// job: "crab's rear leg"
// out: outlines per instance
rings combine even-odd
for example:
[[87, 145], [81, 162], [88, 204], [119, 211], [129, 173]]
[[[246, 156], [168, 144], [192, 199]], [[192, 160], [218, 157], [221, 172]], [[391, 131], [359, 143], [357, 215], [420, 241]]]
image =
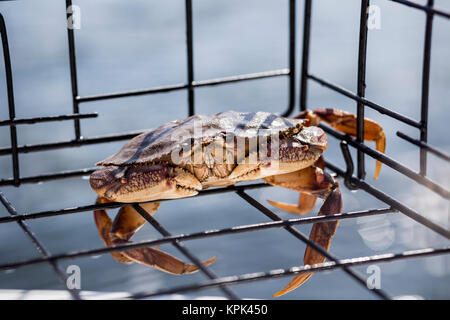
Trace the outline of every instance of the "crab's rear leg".
[[[309, 120], [311, 125], [318, 125], [319, 121], [324, 121], [335, 129], [346, 134], [356, 137], [357, 135], [357, 115], [338, 109], [320, 108], [312, 111], [308, 110], [302, 112], [294, 118], [304, 118]], [[366, 118], [364, 120], [364, 139], [368, 141], [374, 141], [376, 145], [376, 150], [380, 152], [384, 153], [386, 148], [386, 137], [382, 127], [376, 122], [370, 119]], [[374, 179], [377, 179], [382, 165], [380, 161], [376, 161], [376, 167], [374, 177]]]
[[[320, 209], [318, 216], [340, 213], [342, 210], [342, 201], [338, 183], [328, 174], [318, 167], [313, 166], [291, 173], [264, 178], [264, 180], [270, 184], [283, 187], [310, 195], [316, 197], [324, 198], [325, 202]], [[309, 239], [316, 243], [326, 250], [330, 248], [332, 238], [334, 235], [338, 225], [338, 221], [327, 221], [313, 224]], [[304, 273], [293, 278], [287, 286], [273, 296], [280, 296], [297, 288], [309, 279], [313, 273]], [[305, 252], [304, 259], [304, 265], [312, 265], [318, 263], [324, 262], [326, 258], [308, 245]]]
[[[125, 206], [120, 209], [113, 222], [112, 222], [104, 209], [94, 210], [94, 216], [98, 231], [102, 239], [107, 246], [111, 246], [126, 243], [131, 243], [130, 239], [134, 233], [138, 231], [146, 221], [143, 217], [130, 206]], [[135, 262], [156, 268], [165, 272], [179, 275], [192, 273], [198, 271], [197, 265], [188, 264], [160, 250], [149, 247], [144, 247], [130, 250], [110, 252], [113, 258], [122, 263], [130, 263]], [[151, 215], [159, 208], [159, 202], [139, 204]], [[203, 262], [204, 265], [208, 265], [215, 261], [214, 257]], [[96, 203], [108, 202], [106, 199], [98, 198]]]

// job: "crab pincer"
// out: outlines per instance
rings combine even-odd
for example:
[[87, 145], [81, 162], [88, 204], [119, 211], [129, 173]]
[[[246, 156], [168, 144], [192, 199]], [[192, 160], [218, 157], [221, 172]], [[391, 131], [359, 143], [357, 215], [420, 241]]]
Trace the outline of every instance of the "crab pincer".
[[[343, 133], [356, 137], [357, 135], [357, 115], [339, 109], [323, 108], [319, 108], [314, 110], [306, 110], [298, 114], [295, 118], [309, 120], [309, 125], [317, 126], [322, 120], [335, 129]], [[386, 137], [382, 127], [376, 122], [368, 118], [364, 118], [364, 139], [368, 141], [374, 141], [376, 145], [376, 150], [382, 153], [385, 153], [386, 143]], [[378, 178], [381, 168], [381, 162], [377, 160], [375, 170], [374, 179]]]

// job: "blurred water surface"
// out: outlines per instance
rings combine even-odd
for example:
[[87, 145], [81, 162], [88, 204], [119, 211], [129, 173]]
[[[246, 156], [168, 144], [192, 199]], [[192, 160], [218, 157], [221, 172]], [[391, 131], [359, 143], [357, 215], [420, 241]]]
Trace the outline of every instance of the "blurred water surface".
[[[104, 0], [79, 0], [74, 3], [81, 8], [81, 29], [75, 31], [79, 92], [81, 96], [186, 82], [185, 20], [184, 1]], [[288, 66], [288, 1], [235, 0], [219, 1], [193, 0], [194, 28], [195, 79], [199, 80], [283, 68]], [[17, 118], [72, 113], [64, 0], [1, 2], [0, 9], [7, 23], [13, 71]], [[367, 70], [367, 97], [413, 118], [420, 119], [421, 81], [425, 14], [385, 0], [373, 0], [381, 8], [381, 29], [369, 31]], [[355, 0], [337, 1], [319, 0], [313, 3], [310, 71], [356, 92], [357, 58], [360, 1]], [[276, 229], [191, 241], [185, 245], [203, 259], [217, 254], [218, 258], [211, 268], [217, 275], [222, 276], [289, 267], [301, 264], [305, 246], [285, 231]], [[411, 249], [449, 245], [447, 241], [400, 213], [382, 216], [342, 221], [330, 250], [337, 256], [345, 258]], [[81, 104], [81, 112], [99, 112], [99, 118], [82, 120], [82, 135], [92, 136], [154, 127], [166, 121], [185, 117], [187, 113], [187, 94], [183, 91]], [[163, 203], [156, 218], [173, 234], [185, 233], [267, 221], [265, 217], [232, 193]], [[70, 264], [80, 265], [82, 273], [82, 289], [88, 290], [137, 292], [197, 282], [206, 278], [200, 273], [179, 278], [139, 265], [120, 265], [108, 255], [61, 262], [63, 270]], [[287, 78], [274, 78], [198, 89], [195, 93], [196, 112], [208, 113], [230, 109], [248, 111], [262, 110], [280, 112], [286, 109], [288, 99]], [[381, 264], [381, 288], [394, 295], [418, 295], [425, 298], [450, 299], [450, 260], [448, 256]], [[450, 153], [449, 131], [450, 71], [450, 21], [436, 17], [434, 23], [430, 96], [430, 143]], [[27, 213], [90, 204], [96, 199], [85, 177], [0, 189], [20, 212]], [[29, 226], [52, 253], [102, 247], [90, 212], [28, 221]], [[367, 156], [368, 181], [443, 226], [449, 228], [449, 203], [385, 166], [376, 182], [371, 179], [375, 162]], [[20, 155], [20, 171], [23, 176], [87, 167], [117, 151], [124, 142], [118, 142], [77, 148]], [[370, 299], [375, 297], [341, 271], [317, 273], [307, 284], [282, 298], [299, 299], [322, 298], [342, 299], [355, 298]], [[48, 265], [41, 265], [0, 272], [0, 288], [37, 289], [61, 289], [61, 285]], [[418, 132], [367, 108], [367, 115], [382, 124], [388, 137], [387, 154], [413, 169], [418, 170], [419, 151], [395, 136], [397, 129], [418, 138]], [[17, 224], [0, 224], [0, 263], [40, 256]], [[74, 131], [71, 121], [18, 127], [18, 137], [20, 145], [72, 139]], [[355, 112], [355, 102], [310, 82], [308, 103], [310, 107], [336, 107]], [[268, 298], [289, 280], [284, 278], [236, 286], [232, 288], [241, 297]], [[386, 206], [364, 192], [351, 192], [343, 188], [344, 212]], [[248, 192], [263, 203], [267, 198], [295, 203], [297, 194], [274, 187]], [[429, 176], [449, 188], [449, 165], [430, 155]], [[0, 119], [8, 119], [8, 114], [3, 62], [0, 66]], [[330, 138], [327, 160], [344, 166], [337, 142]], [[297, 3], [297, 61], [300, 61], [303, 1]], [[9, 157], [0, 157], [0, 177], [11, 177], [11, 161]], [[151, 227], [146, 225], [133, 239], [151, 239], [161, 236]], [[9, 146], [9, 128], [0, 126], [0, 146]], [[167, 244], [162, 249], [181, 257], [180, 253]], [[435, 3], [449, 11], [450, 2], [442, 0]], [[310, 225], [296, 227], [304, 233], [309, 233]], [[367, 277], [367, 266], [355, 268]], [[198, 294], [222, 294], [217, 289]], [[0, 217], [9, 214], [0, 206]], [[284, 218], [293, 218], [289, 214], [278, 212]]]

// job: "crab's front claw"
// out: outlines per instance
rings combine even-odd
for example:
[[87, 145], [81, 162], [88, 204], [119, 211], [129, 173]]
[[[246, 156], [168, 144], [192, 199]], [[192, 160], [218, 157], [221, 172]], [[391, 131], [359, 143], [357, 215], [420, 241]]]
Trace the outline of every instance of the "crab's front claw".
[[[94, 218], [101, 238], [107, 246], [113, 246], [128, 243], [132, 243], [130, 239], [134, 233], [138, 231], [146, 221], [143, 217], [130, 206], [125, 206], [120, 209], [113, 222], [112, 222], [104, 209], [94, 210]], [[110, 252], [114, 259], [122, 263], [129, 263], [136, 262], [148, 266], [154, 267], [165, 272], [178, 275], [185, 274], [189, 274], [198, 271], [198, 266], [191, 264], [187, 264], [180, 260], [162, 251], [155, 248], [147, 247], [132, 249]], [[158, 202], [140, 204], [140, 206], [150, 214], [155, 213], [159, 206]], [[202, 262], [206, 266], [216, 261], [216, 256]], [[98, 198], [96, 203], [102, 203], [109, 201], [102, 198]]]
[[[319, 245], [324, 249], [328, 251], [331, 245], [332, 238], [335, 233], [339, 223], [339, 221], [329, 221], [327, 222], [315, 223], [311, 231], [309, 239]], [[338, 185], [329, 195], [322, 206], [319, 212], [318, 216], [340, 213], [342, 210], [342, 202], [341, 195]], [[273, 295], [276, 297], [283, 295], [297, 288], [307, 281], [314, 273], [310, 272], [308, 273], [303, 273], [293, 278], [286, 287]], [[308, 246], [305, 251], [304, 260], [304, 265], [313, 265], [319, 263], [325, 262], [326, 258], [310, 246]]]
[[[303, 118], [309, 120], [310, 125], [318, 125], [322, 120], [335, 129], [349, 135], [356, 137], [357, 135], [357, 115], [338, 109], [320, 108], [312, 111], [310, 110], [303, 111], [294, 118]], [[364, 139], [368, 141], [374, 141], [376, 144], [376, 150], [382, 153], [385, 153], [386, 143], [386, 137], [382, 127], [376, 122], [370, 119], [366, 118], [364, 120]], [[382, 165], [380, 161], [377, 161], [375, 170], [374, 179], [377, 179]]]

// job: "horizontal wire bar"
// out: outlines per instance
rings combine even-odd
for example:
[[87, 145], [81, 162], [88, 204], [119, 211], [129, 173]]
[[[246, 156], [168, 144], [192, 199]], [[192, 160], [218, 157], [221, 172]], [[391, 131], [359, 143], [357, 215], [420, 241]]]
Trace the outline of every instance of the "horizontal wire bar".
[[[106, 135], [94, 137], [87, 138], [83, 138], [79, 140], [73, 140], [54, 142], [31, 145], [26, 145], [18, 146], [18, 153], [25, 153], [41, 151], [52, 150], [63, 148], [72, 147], [76, 147], [101, 143], [111, 142], [131, 139], [132, 138], [146, 131], [130, 131], [123, 133]], [[8, 155], [12, 153], [12, 149], [8, 147], [9, 148], [0, 148], [0, 156]]]
[[[31, 213], [19, 214], [14, 217], [0, 217], [0, 223], [7, 223], [19, 220], [26, 220], [42, 218], [62, 215], [83, 212], [91, 211], [99, 209], [112, 209], [122, 207], [130, 204], [128, 203], [124, 203], [112, 202], [110, 203], [97, 204], [80, 206], [76, 207], [44, 211]], [[216, 188], [208, 189], [200, 192], [196, 197], [235, 192], [242, 189], [250, 190], [268, 187], [272, 187], [271, 185], [264, 183], [254, 183], [242, 185]], [[157, 202], [174, 201], [178, 199], [160, 199], [162, 200], [157, 200]], [[155, 202], [156, 201], [141, 202], [146, 203]]]
[[274, 77], [289, 75], [289, 68], [269, 71], [240, 75], [197, 81], [193, 81], [192, 85], [186, 84], [180, 84], [161, 86], [145, 89], [113, 93], [95, 95], [79, 97], [75, 98], [79, 103], [109, 99], [141, 95], [162, 93], [191, 88], [192, 87], [196, 87], [211, 86], [230, 83]]
[[49, 122], [69, 120], [77, 119], [92, 118], [98, 117], [98, 113], [94, 112], [93, 113], [75, 114], [70, 114], [54, 116], [37, 117], [31, 118], [26, 118], [10, 120], [6, 120], [0, 121], [0, 126], [17, 125], [29, 124], [33, 124], [45, 122]]
[[248, 74], [232, 76], [228, 77], [218, 78], [207, 80], [193, 81], [193, 87], [211, 86], [223, 84], [243, 81], [260, 79], [274, 77], [282, 76], [286, 76], [290, 75], [290, 71], [287, 67], [283, 69], [281, 69], [270, 71], [260, 72]]
[[249, 282], [283, 277], [312, 272], [321, 272], [346, 267], [366, 265], [368, 264], [383, 263], [407, 259], [422, 257], [428, 257], [450, 253], [450, 247], [445, 247], [436, 249], [432, 248], [405, 251], [401, 253], [391, 253], [347, 259], [342, 259], [338, 262], [326, 262], [317, 264], [310, 266], [303, 266], [293, 267], [289, 269], [281, 269], [271, 270], [267, 272], [259, 272], [243, 274], [238, 276], [230, 276], [217, 279], [213, 281], [207, 281], [199, 283], [174, 287], [172, 288], [141, 292], [117, 298], [118, 299], [140, 299], [175, 293], [179, 293], [209, 289], [225, 284], [229, 285], [246, 283]]
[[179, 90], [186, 89], [189, 87], [185, 84], [175, 84], [171, 85], [161, 86], [145, 89], [111, 93], [85, 96], [80, 96], [76, 97], [76, 101], [80, 103], [96, 101], [103, 100], [120, 98], [127, 97], [144, 95], [149, 94], [153, 94], [169, 92]]
[[434, 182], [429, 179], [418, 174], [402, 164], [395, 160], [378, 151], [374, 150], [362, 143], [358, 143], [356, 140], [349, 136], [341, 133], [337, 131], [329, 126], [323, 123], [319, 124], [322, 129], [336, 138], [342, 141], [346, 141], [350, 145], [357, 149], [362, 151], [366, 154], [408, 177], [438, 194], [446, 199], [450, 199], [450, 191], [447, 190], [442, 186]]
[[24, 266], [32, 265], [45, 262], [51, 260], [60, 260], [77, 258], [103, 254], [130, 249], [135, 249], [143, 247], [160, 245], [177, 240], [187, 241], [240, 233], [251, 232], [288, 226], [308, 224], [337, 220], [351, 219], [398, 212], [396, 210], [389, 208], [383, 209], [375, 209], [337, 214], [325, 216], [318, 216], [295, 218], [286, 220], [272, 221], [246, 225], [236, 226], [228, 228], [209, 230], [187, 234], [183, 234], [164, 237], [159, 239], [142, 241], [117, 245], [109, 247], [105, 247], [60, 254], [56, 254], [47, 258], [37, 258], [3, 264], [0, 264], [0, 270], [12, 269]]
[[[283, 228], [299, 240], [313, 249], [318, 253], [330, 260], [337, 262], [339, 262], [339, 259], [326, 249], [321, 246], [314, 241], [310, 239], [301, 232], [291, 226], [287, 226]], [[257, 209], [266, 216], [275, 221], [281, 221], [282, 219], [272, 211], [244, 192], [239, 190], [238, 195], [241, 197], [251, 205]], [[365, 288], [368, 289], [366, 282], [366, 279], [357, 272], [346, 267], [342, 267], [343, 271], [349, 275], [361, 285]], [[382, 299], [391, 299], [383, 290], [379, 289], [375, 289], [370, 291]]]
[[[72, 177], [83, 176], [90, 174], [98, 168], [84, 168], [86, 169], [72, 170], [64, 171], [33, 176], [21, 177], [19, 180], [19, 184], [36, 183], [53, 180], [63, 179]], [[0, 179], [0, 186], [14, 185], [14, 178], [9, 178], [7, 179]]]
[[444, 160], [449, 161], [450, 161], [450, 155], [447, 154], [441, 151], [436, 148], [429, 145], [428, 144], [416, 139], [412, 138], [405, 134], [399, 131], [396, 132], [397, 136], [419, 147], [424, 149], [429, 152]]
[[[352, 176], [353, 177], [349, 177], [351, 183], [362, 189], [375, 197], [380, 200], [406, 215], [417, 222], [425, 226], [446, 238], [450, 240], [450, 231], [443, 228], [420, 214], [379, 190], [368, 184], [364, 181]], [[345, 176], [345, 172], [339, 168], [328, 162], [325, 163], [327, 167], [341, 176]]]
[[115, 209], [128, 204], [120, 203], [105, 203], [103, 204], [97, 204], [81, 206], [61, 209], [44, 211], [25, 214], [19, 214], [13, 217], [0, 217], [0, 223], [8, 223], [19, 220], [28, 220], [65, 215], [75, 213], [86, 212], [95, 210], [100, 209]]
[[[19, 226], [28, 237], [34, 245], [40, 254], [42, 258], [47, 258], [51, 256], [50, 252], [46, 249], [42, 243], [38, 240], [36, 236], [31, 230], [25, 222], [19, 220], [17, 222]], [[81, 299], [78, 290], [72, 289], [67, 288], [66, 284], [67, 278], [58, 265], [56, 261], [48, 261], [50, 265], [55, 272], [59, 280], [68, 291], [73, 298], [77, 300]], [[0, 191], [0, 200], [11, 216], [17, 216], [18, 214], [15, 208], [11, 204], [5, 196]]]
[[403, 115], [399, 113], [393, 111], [388, 108], [379, 105], [371, 101], [359, 96], [352, 92], [338, 85], [334, 84], [327, 80], [318, 77], [308, 73], [307, 77], [312, 80], [326, 87], [344, 95], [369, 107], [383, 114], [385, 114], [402, 122], [409, 125], [420, 129], [423, 125], [419, 122]]
[[404, 5], [414, 8], [422, 10], [426, 12], [434, 14], [445, 18], [450, 19], [450, 13], [445, 11], [444, 10], [433, 7], [433, 8], [410, 1], [404, 0], [388, 0], [390, 1], [398, 3]]

